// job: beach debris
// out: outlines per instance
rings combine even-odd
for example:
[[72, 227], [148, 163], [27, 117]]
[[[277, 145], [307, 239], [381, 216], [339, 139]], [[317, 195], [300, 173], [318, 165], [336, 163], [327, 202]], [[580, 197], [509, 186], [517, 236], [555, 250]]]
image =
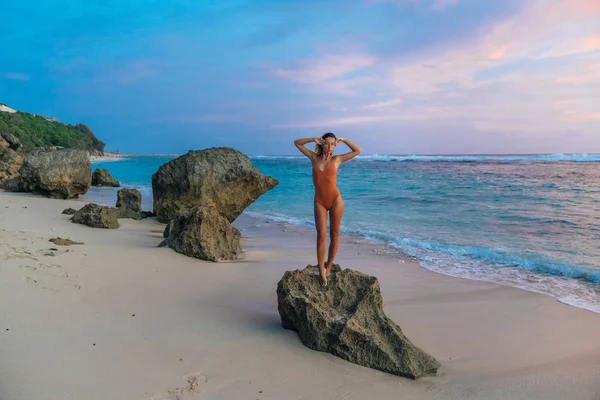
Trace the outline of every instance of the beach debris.
[[64, 209], [61, 214], [70, 215], [74, 215], [77, 211], [76, 209], [72, 208], [69, 207], [69, 208]]
[[[70, 239], [66, 239], [59, 237], [55, 237], [57, 238], [53, 238], [49, 239], [49, 241], [57, 245], [63, 246], [78, 245], [83, 244], [85, 243], [81, 242], [74, 241]], [[52, 248], [49, 250], [58, 250], [56, 249], [52, 249]]]
[[221, 215], [231, 223], [251, 204], [263, 194], [278, 185], [279, 181], [269, 176], [265, 176], [256, 168], [252, 164], [249, 157], [237, 150], [227, 147], [214, 147], [203, 150], [191, 151], [164, 164], [152, 176], [153, 206], [160, 222], [166, 223], [177, 216], [179, 211], [191, 208], [199, 204], [212, 204]]
[[180, 212], [166, 227], [163, 233], [164, 240], [160, 243], [159, 247], [167, 246], [179, 253], [192, 257], [215, 262], [222, 260], [233, 260], [238, 258], [242, 253], [240, 242], [241, 235], [238, 229], [232, 226], [229, 221], [217, 212], [216, 208], [210, 205], [201, 205]]
[[104, 186], [109, 187], [120, 187], [120, 182], [116, 180], [112, 177], [107, 169], [96, 168], [92, 174], [92, 178], [91, 185], [100, 187]]
[[430, 355], [411, 343], [398, 326], [383, 313], [383, 301], [377, 278], [351, 269], [341, 270], [338, 264], [334, 264], [328, 280], [327, 290], [320, 290], [318, 266], [308, 265], [305, 269], [285, 272], [277, 287], [278, 308], [283, 328], [296, 331], [303, 344], [311, 349], [330, 353], [353, 363], [413, 379], [428, 375], [435, 375], [440, 364]]
[[77, 198], [79, 194], [85, 194], [91, 185], [91, 167], [89, 154], [86, 150], [74, 149], [49, 150], [41, 148], [37, 148], [28, 152], [19, 171], [20, 177], [23, 182], [25, 191], [37, 193], [51, 198], [66, 199]]
[[131, 218], [139, 221], [142, 217], [141, 216], [142, 207], [141, 209], [142, 196], [140, 192], [136, 189], [123, 188], [117, 192], [117, 200], [116, 205], [118, 218]]
[[72, 223], [77, 223], [89, 226], [95, 228], [115, 229], [120, 227], [117, 218], [117, 210], [113, 207], [101, 206], [94, 203], [89, 203], [76, 212], [71, 219]]

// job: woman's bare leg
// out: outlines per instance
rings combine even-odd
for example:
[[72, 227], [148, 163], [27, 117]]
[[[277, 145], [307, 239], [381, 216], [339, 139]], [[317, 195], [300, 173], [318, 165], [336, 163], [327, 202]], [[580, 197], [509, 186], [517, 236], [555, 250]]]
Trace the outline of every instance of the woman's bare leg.
[[322, 285], [326, 285], [327, 281], [324, 262], [326, 245], [327, 217], [327, 210], [323, 206], [316, 202], [314, 202], [314, 210], [315, 224], [317, 231], [317, 254], [318, 264], [320, 275], [320, 282]]
[[330, 274], [339, 245], [339, 234], [342, 217], [344, 209], [344, 204], [341, 195], [335, 202], [332, 206], [329, 212], [330, 216], [330, 242], [327, 265], [326, 266], [326, 274], [329, 275]]

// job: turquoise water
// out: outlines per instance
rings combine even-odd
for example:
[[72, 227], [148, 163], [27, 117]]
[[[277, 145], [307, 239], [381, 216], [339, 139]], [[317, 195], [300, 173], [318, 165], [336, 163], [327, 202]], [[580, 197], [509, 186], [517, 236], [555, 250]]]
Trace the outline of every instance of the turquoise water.
[[[526, 156], [361, 156], [341, 165], [338, 174], [338, 187], [346, 204], [342, 225], [343, 232], [387, 244], [391, 248], [419, 258], [423, 267], [449, 275], [501, 283], [551, 295], [570, 304], [600, 313], [600, 155], [534, 155]], [[244, 212], [250, 215], [297, 224], [313, 226], [313, 190], [309, 160], [302, 156], [277, 157], [260, 156], [251, 158], [254, 165], [262, 172], [279, 180], [281, 184], [260, 198]], [[93, 163], [93, 167], [107, 168], [113, 176], [127, 186], [136, 186], [144, 195], [144, 209], [151, 209], [151, 174], [171, 158], [136, 157], [120, 161]], [[89, 194], [110, 191], [115, 189], [96, 189]]]

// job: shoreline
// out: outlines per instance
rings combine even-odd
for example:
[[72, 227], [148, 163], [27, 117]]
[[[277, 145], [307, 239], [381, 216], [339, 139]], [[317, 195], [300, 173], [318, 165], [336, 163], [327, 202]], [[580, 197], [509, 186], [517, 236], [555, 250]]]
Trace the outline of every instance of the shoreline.
[[[542, 399], [596, 399], [600, 393], [600, 342], [600, 317], [592, 312], [565, 305], [548, 296], [506, 286], [446, 276], [422, 268], [413, 258], [391, 255], [343, 235], [335, 263], [378, 277], [386, 315], [397, 323], [411, 341], [442, 363], [438, 376], [413, 381], [351, 364], [331, 355], [310, 350], [302, 345], [296, 333], [281, 328], [275, 290], [283, 272], [314, 264], [314, 232], [290, 224], [261, 220], [243, 214], [232, 224], [241, 230], [244, 259], [218, 263], [205, 262], [180, 255], [168, 248], [157, 248], [164, 226], [152, 218], [140, 221], [120, 219], [121, 227], [115, 230], [95, 229], [69, 222], [60, 212], [67, 207], [81, 208], [84, 200], [54, 200], [27, 194], [0, 192], [0, 238], [0, 316], [0, 355], [6, 363], [0, 370], [0, 399], [9, 400], [26, 398], [145, 399], [168, 399], [176, 393], [195, 398], [227, 398], [296, 399], [313, 398], [395, 399], [400, 394], [412, 399], [494, 399], [517, 398]], [[66, 248], [51, 244], [49, 237], [68, 237], [86, 244]], [[189, 376], [200, 384], [191, 392], [185, 390]], [[58, 248], [51, 257], [46, 255], [51, 247]]]

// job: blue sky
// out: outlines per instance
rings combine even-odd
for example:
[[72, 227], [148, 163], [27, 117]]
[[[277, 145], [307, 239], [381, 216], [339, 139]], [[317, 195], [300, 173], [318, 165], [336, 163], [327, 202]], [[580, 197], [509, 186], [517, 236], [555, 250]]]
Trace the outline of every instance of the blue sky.
[[3, 23], [0, 27], [0, 101], [16, 109], [51, 116], [67, 123], [85, 122], [107, 145], [107, 150], [117, 149], [123, 153], [177, 153], [214, 146], [231, 146], [249, 154], [294, 154], [293, 138], [317, 136], [329, 130], [352, 140], [370, 154], [565, 153], [600, 152], [600, 2], [596, 0], [316, 0], [118, 1], [39, 0], [32, 2], [8, 2], [2, 6]]

